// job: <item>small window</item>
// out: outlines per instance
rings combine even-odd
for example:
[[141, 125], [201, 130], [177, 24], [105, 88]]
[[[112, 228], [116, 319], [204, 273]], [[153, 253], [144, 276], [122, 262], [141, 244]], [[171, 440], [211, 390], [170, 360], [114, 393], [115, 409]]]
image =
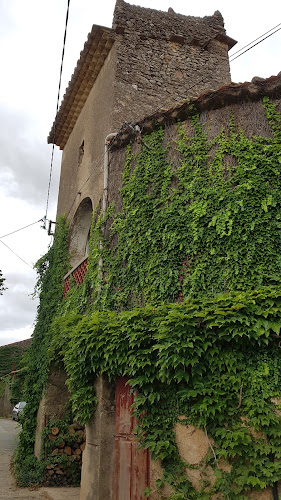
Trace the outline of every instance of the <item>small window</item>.
[[83, 159], [84, 153], [84, 140], [83, 140], [79, 149], [78, 162], [78, 168], [81, 164]]
[[91, 199], [87, 197], [82, 200], [82, 201], [77, 209], [70, 226], [69, 234], [70, 236], [69, 248], [69, 252], [71, 257], [71, 266], [73, 267], [88, 255], [88, 247], [90, 236], [90, 232], [92, 217], [93, 208]]

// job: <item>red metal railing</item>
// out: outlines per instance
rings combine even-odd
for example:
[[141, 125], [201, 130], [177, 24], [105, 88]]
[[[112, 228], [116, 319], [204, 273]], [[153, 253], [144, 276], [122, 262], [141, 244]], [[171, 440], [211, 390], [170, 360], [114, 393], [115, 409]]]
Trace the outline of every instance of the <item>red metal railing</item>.
[[83, 283], [87, 271], [88, 263], [88, 257], [86, 257], [78, 266], [74, 268], [68, 273], [64, 279], [64, 298], [70, 289], [70, 279], [71, 275], [74, 279], [76, 285], [77, 284]]

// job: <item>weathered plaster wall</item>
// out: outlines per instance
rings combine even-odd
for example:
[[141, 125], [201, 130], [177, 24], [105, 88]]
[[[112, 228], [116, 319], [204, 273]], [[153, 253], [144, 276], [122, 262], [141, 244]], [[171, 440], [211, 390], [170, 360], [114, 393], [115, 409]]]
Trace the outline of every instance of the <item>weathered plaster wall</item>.
[[[213, 469], [205, 464], [204, 460], [212, 450], [211, 447], [215, 444], [209, 438], [204, 431], [197, 428], [191, 425], [185, 425], [186, 418], [184, 415], [179, 418], [179, 422], [175, 424], [174, 432], [180, 456], [188, 465], [185, 469], [185, 473], [187, 477], [197, 491], [201, 489], [203, 482], [208, 481], [211, 487], [215, 481], [215, 475]], [[156, 486], [157, 479], [161, 479], [163, 472], [160, 461], [151, 461], [150, 470], [150, 487], [152, 491], [149, 498], [152, 500], [161, 500], [168, 499], [173, 492], [173, 488], [167, 485], [159, 492]], [[272, 493], [272, 488], [267, 488], [264, 490], [248, 492], [246, 496], [252, 500], [270, 500], [273, 498]], [[218, 468], [228, 473], [231, 471], [231, 465], [222, 460], [217, 463]], [[222, 494], [215, 494], [211, 496], [212, 500], [223, 500]], [[278, 493], [281, 494], [281, 483], [278, 487]]]
[[95, 384], [95, 391], [98, 398], [98, 406], [92, 418], [86, 426], [86, 447], [83, 453], [83, 462], [82, 471], [80, 500], [92, 500], [105, 499], [109, 500], [113, 498], [112, 494], [114, 471], [114, 451], [115, 441], [114, 437], [115, 429], [115, 384], [109, 384], [105, 377], [100, 377]]
[[[97, 164], [102, 157], [104, 152], [104, 139], [109, 133], [114, 131], [112, 118], [114, 98], [113, 85], [116, 58], [114, 45], [113, 46], [93, 87], [82, 111], [77, 119], [75, 126], [63, 151], [59, 192], [57, 214], [67, 213], [71, 208], [70, 217], [71, 220], [80, 202], [86, 197], [90, 197], [95, 208], [103, 192], [103, 161]], [[82, 161], [79, 166], [79, 148], [84, 140], [84, 153]], [[89, 177], [89, 181], [82, 187]], [[76, 195], [81, 189], [81, 194]]]

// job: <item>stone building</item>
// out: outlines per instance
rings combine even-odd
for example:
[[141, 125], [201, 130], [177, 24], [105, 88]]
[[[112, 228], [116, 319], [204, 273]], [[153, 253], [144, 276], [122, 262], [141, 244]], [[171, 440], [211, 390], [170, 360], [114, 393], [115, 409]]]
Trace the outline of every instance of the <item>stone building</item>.
[[[206, 128], [207, 141], [211, 142], [220, 132], [222, 126], [228, 128], [230, 114], [246, 132], [248, 137], [261, 136], [271, 138], [272, 134], [265, 116], [262, 98], [266, 96], [275, 101], [280, 111], [280, 75], [266, 80], [256, 78], [250, 83], [236, 85], [231, 83], [228, 56], [228, 51], [236, 42], [226, 34], [221, 13], [215, 12], [213, 16], [201, 18], [185, 16], [175, 13], [171, 7], [167, 13], [142, 8], [117, 0], [111, 29], [95, 25], [89, 35], [66, 92], [47, 142], [57, 144], [63, 151], [57, 214], [66, 213], [70, 226], [69, 250], [73, 269], [65, 276], [65, 294], [69, 290], [71, 275], [76, 283], [81, 283], [84, 279], [88, 263], [88, 242], [93, 209], [97, 207], [105, 213], [108, 204], [114, 202], [116, 210], [123, 210], [120, 192], [127, 144], [131, 143], [133, 152], [137, 154], [144, 143], [143, 134], [151, 134], [159, 125], [165, 129], [164, 140], [171, 145], [168, 155], [170, 160], [180, 158], [175, 139], [179, 121], [185, 131], [192, 136], [191, 118], [197, 112], [201, 125]], [[142, 499], [145, 487], [151, 487], [150, 500], [168, 498], [172, 490], [165, 487], [161, 494], [156, 491], [156, 479], [161, 476], [161, 464], [152, 460], [147, 450], [139, 450], [132, 434], [134, 423], [130, 413], [132, 398], [125, 379], [118, 378], [116, 384], [108, 384], [105, 378], [99, 378], [94, 387], [99, 400], [97, 409], [87, 426], [87, 443], [83, 456], [81, 500], [105, 499], [124, 500]], [[207, 455], [211, 443], [203, 432], [191, 426], [182, 426], [180, 420], [174, 428], [180, 456], [191, 466], [186, 473], [195, 489], [200, 489], [203, 480], [214, 481], [213, 471], [208, 467], [201, 470], [198, 465]], [[64, 376], [52, 368], [48, 387], [39, 409], [35, 451], [40, 456], [40, 433], [48, 417], [62, 417], [64, 404], [68, 396], [64, 389]], [[224, 175], [226, 179], [236, 159], [226, 154]], [[268, 489], [249, 497], [264, 500], [272, 496]], [[59, 390], [61, 404], [58, 411], [54, 411], [54, 397]], [[104, 229], [107, 236], [110, 231], [109, 223]], [[226, 471], [230, 471], [229, 465], [222, 464]], [[182, 301], [181, 290], [176, 300]], [[215, 155], [215, 145], [210, 155]]]
[[[231, 112], [250, 137], [257, 135], [272, 137], [272, 132], [268, 127], [261, 100], [265, 95], [276, 101], [280, 110], [280, 76], [264, 80], [256, 78], [252, 82], [241, 85], [231, 84], [228, 51], [236, 42], [226, 34], [221, 13], [215, 12], [213, 16], [201, 18], [185, 16], [175, 13], [171, 7], [167, 13], [142, 8], [117, 0], [111, 29], [94, 25], [82, 52], [66, 92], [47, 142], [57, 144], [63, 151], [57, 214], [66, 213], [70, 226], [69, 250], [71, 257], [72, 270], [65, 276], [65, 294], [69, 289], [71, 275], [78, 284], [84, 279], [88, 263], [88, 242], [93, 209], [99, 207], [104, 213], [109, 203], [114, 202], [117, 209], [123, 208], [120, 193], [127, 146], [131, 141], [133, 151], [138, 153], [144, 132], [149, 134], [157, 127], [164, 126], [166, 142], [171, 141], [170, 157], [176, 158], [178, 154], [173, 138], [177, 135], [177, 123], [181, 122], [184, 129], [192, 135], [190, 117], [199, 112], [201, 125], [206, 126], [208, 141], [212, 141], [223, 126], [228, 127]], [[124, 500], [143, 499], [143, 489], [150, 486], [152, 499], [168, 498], [172, 490], [162, 490], [162, 496], [156, 492], [156, 480], [161, 474], [161, 464], [151, 460], [147, 450], [138, 450], [132, 434], [133, 422], [129, 409], [133, 401], [124, 379], [118, 379], [116, 385], [107, 383], [104, 377], [96, 381], [95, 391], [98, 397], [98, 408], [87, 426], [87, 443], [83, 458], [81, 493], [81, 500], [105, 499]], [[212, 470], [202, 471], [196, 466], [206, 456], [210, 447], [208, 437], [201, 431], [191, 426], [182, 427], [179, 421], [175, 429], [180, 456], [191, 465], [186, 475], [196, 489], [200, 489], [200, 482], [208, 476], [208, 480], [213, 481]], [[48, 405], [48, 388], [39, 410], [36, 455], [40, 455], [40, 432], [49, 416], [62, 416], [63, 407], [54, 415], [53, 404]], [[57, 389], [62, 394], [61, 401], [65, 401], [63, 376], [54, 370], [50, 375], [49, 394], [51, 402]], [[267, 490], [251, 498], [267, 499], [272, 494]], [[232, 158], [226, 158], [226, 164], [231, 166]], [[105, 229], [107, 235], [110, 230], [108, 225]]]

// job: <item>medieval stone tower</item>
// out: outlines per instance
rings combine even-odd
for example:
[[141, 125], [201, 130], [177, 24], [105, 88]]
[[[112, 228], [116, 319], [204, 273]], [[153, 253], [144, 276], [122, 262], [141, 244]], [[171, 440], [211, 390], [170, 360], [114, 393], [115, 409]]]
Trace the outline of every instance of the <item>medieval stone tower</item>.
[[[112, 192], [117, 193], [122, 175], [118, 169], [118, 150], [114, 155], [108, 148], [108, 144], [118, 131], [134, 124], [145, 116], [154, 114], [158, 109], [169, 109], [208, 90], [217, 89], [230, 82], [228, 51], [236, 42], [226, 35], [221, 14], [217, 12], [212, 16], [202, 18], [185, 16], [175, 13], [171, 7], [167, 13], [131, 5], [121, 0], [117, 0], [113, 20], [112, 28], [93, 25], [69, 84], [47, 142], [56, 144], [63, 150], [57, 215], [65, 213], [70, 225], [70, 242], [69, 247], [72, 269], [64, 278], [65, 292], [69, 289], [70, 274], [77, 284], [83, 282], [88, 262], [88, 241], [93, 209], [100, 206], [104, 214], [108, 198], [112, 201]], [[115, 430], [114, 389], [108, 388], [102, 376], [96, 383], [95, 390], [99, 402], [97, 410], [87, 426], [87, 443], [83, 458], [81, 499], [104, 499], [117, 498], [121, 500], [128, 498], [127, 494], [113, 495], [112, 468], [115, 458]], [[144, 452], [141, 462], [144, 469], [138, 473], [140, 479], [138, 486], [142, 492], [148, 476], [148, 453]], [[38, 411], [38, 430], [44, 428], [45, 414], [53, 414], [53, 408]], [[127, 492], [126, 466], [121, 466], [118, 477]], [[40, 456], [40, 432], [37, 432], [35, 449]], [[61, 402], [67, 401], [68, 394], [60, 392]], [[129, 429], [131, 424], [128, 402], [127, 413]], [[122, 462], [120, 456], [116, 462]], [[127, 390], [125, 385], [120, 388]]]
[[55, 142], [63, 151], [58, 206], [58, 214], [66, 213], [70, 221], [72, 238], [71, 252], [73, 256], [72, 262], [73, 266], [85, 256], [86, 243], [92, 211], [102, 197], [104, 176], [103, 167], [104, 140], [109, 133], [118, 131], [124, 122], [133, 122], [161, 108], [169, 108], [178, 103], [209, 89], [216, 89], [230, 81], [228, 51], [236, 42], [226, 35], [222, 16], [218, 11], [204, 18], [184, 16], [176, 13], [170, 8], [168, 13], [139, 7], [117, 0], [114, 15], [112, 29], [93, 25], [67, 89], [55, 122], [48, 138], [48, 143]]

